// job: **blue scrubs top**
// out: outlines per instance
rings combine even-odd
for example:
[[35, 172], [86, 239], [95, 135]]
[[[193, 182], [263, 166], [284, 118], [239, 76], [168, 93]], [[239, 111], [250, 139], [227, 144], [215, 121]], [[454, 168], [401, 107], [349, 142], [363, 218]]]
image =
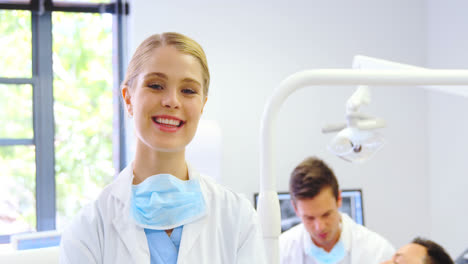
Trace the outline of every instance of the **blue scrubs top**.
[[176, 264], [177, 262], [179, 247], [180, 245], [183, 226], [178, 227], [173, 229], [170, 238], [164, 230], [160, 230], [144, 229], [147, 238], [151, 259], [151, 264]]

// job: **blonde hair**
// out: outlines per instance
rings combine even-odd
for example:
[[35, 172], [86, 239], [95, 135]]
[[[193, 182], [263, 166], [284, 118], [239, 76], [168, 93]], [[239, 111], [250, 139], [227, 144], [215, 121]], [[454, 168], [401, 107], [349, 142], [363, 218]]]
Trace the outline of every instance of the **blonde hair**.
[[179, 51], [186, 54], [191, 55], [198, 60], [202, 68], [203, 82], [204, 80], [203, 87], [204, 96], [208, 95], [210, 76], [206, 56], [201, 46], [194, 40], [182, 34], [173, 32], [168, 32], [160, 34], [155, 34], [147, 38], [138, 46], [129, 63], [124, 80], [121, 87], [127, 87], [131, 88], [133, 83], [153, 50], [164, 45], [174, 46]]

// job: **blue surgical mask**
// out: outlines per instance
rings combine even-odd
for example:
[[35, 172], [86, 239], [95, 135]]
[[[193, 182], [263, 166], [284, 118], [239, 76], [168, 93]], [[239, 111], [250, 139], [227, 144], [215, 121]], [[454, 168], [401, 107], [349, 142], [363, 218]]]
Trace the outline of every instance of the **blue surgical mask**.
[[321, 264], [332, 264], [337, 263], [342, 260], [345, 256], [346, 255], [346, 251], [343, 243], [341, 239], [335, 244], [335, 245], [331, 251], [327, 252], [323, 249], [319, 247], [318, 247], [312, 243], [308, 252], [307, 253], [308, 255], [313, 257]]
[[174, 176], [167, 174], [157, 174], [146, 179], [141, 183], [132, 187], [131, 214], [138, 225], [144, 228], [159, 230], [167, 230], [190, 223], [202, 217], [206, 214], [206, 208], [204, 199], [200, 187], [199, 181], [195, 179], [183, 181]]

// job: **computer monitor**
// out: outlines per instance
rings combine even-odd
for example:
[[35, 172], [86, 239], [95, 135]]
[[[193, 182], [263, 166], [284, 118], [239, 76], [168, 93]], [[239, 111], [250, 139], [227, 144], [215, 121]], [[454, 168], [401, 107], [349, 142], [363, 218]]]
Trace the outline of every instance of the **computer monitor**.
[[[342, 205], [339, 210], [344, 213], [350, 216], [355, 222], [359, 224], [364, 225], [363, 203], [362, 195], [362, 191], [359, 189], [346, 189], [341, 191], [342, 201]], [[278, 196], [280, 204], [281, 216], [281, 231], [283, 232], [300, 223], [301, 222], [300, 218], [296, 216], [294, 209], [291, 202], [290, 194], [287, 192], [279, 192]], [[257, 208], [258, 198], [259, 193], [254, 193], [255, 208]]]

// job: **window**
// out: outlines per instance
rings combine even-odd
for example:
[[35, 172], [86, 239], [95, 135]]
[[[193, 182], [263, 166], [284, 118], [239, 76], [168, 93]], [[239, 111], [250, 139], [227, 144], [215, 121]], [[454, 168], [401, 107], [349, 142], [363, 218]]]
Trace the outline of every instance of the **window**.
[[128, 12], [128, 5], [119, 0], [87, 1], [54, 1], [50, 0], [14, 1], [0, 1], [0, 108], [0, 165], [2, 169], [0, 191], [0, 243], [8, 243], [12, 234], [60, 229], [82, 206], [95, 198], [105, 184], [109, 183], [115, 174], [125, 166], [124, 146], [123, 111], [119, 101], [120, 92], [119, 85], [122, 79], [122, 46], [123, 18]]

